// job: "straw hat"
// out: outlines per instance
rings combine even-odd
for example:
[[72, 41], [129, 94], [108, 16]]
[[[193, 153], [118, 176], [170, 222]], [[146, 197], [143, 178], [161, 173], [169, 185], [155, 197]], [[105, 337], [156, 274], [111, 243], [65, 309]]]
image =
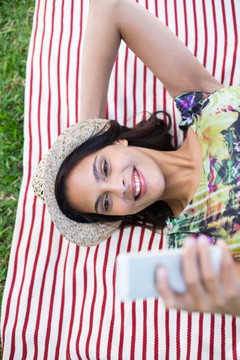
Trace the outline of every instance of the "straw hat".
[[95, 119], [93, 120], [89, 120], [75, 124], [66, 129], [57, 139], [51, 148], [39, 164], [33, 179], [33, 187], [34, 193], [46, 203], [50, 215], [55, 225], [62, 235], [68, 240], [78, 245], [87, 246], [93, 246], [98, 244], [107, 239], [118, 228], [122, 221], [110, 222], [88, 223], [79, 223], [68, 218], [63, 214], [58, 205], [55, 196], [55, 180], [60, 167], [64, 159], [76, 148], [89, 138], [100, 132], [104, 132], [109, 128], [109, 124], [108, 120], [102, 119]]

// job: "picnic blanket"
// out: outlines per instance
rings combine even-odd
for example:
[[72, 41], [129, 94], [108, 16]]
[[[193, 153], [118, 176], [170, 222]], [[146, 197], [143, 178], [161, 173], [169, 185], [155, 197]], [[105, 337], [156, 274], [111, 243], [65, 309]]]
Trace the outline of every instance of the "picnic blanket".
[[[62, 237], [52, 223], [44, 204], [34, 196], [31, 183], [32, 177], [38, 163], [61, 131], [79, 120], [80, 108], [80, 83], [83, 40], [89, 7], [89, 0], [37, 0], [27, 63], [25, 102], [24, 149], [24, 170], [7, 277], [2, 305], [1, 326], [4, 360], [15, 359], [71, 360], [80, 359], [150, 359], [190, 360], [203, 359], [240, 359], [240, 319], [227, 316], [194, 313], [189, 315], [186, 311], [166, 310], [161, 299], [139, 300], [135, 302], [121, 303], [115, 293], [115, 261], [118, 253], [149, 251], [164, 248], [166, 243], [163, 235], [139, 228], [129, 228], [118, 231], [109, 239], [98, 246], [90, 248], [79, 247], [70, 243]], [[240, 84], [240, 52], [239, 45], [240, 23], [240, 0], [139, 0], [140, 4], [158, 17], [172, 29], [215, 77], [225, 85]], [[173, 132], [175, 145], [180, 145], [183, 139], [177, 126], [181, 116], [163, 86], [126, 46], [122, 43], [112, 73], [108, 96], [107, 117], [131, 126], [140, 120], [142, 111], [166, 110], [173, 115]]]

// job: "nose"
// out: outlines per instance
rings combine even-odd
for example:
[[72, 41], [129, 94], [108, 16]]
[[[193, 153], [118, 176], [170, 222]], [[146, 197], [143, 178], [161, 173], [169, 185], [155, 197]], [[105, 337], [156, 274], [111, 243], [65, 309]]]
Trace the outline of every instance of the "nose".
[[126, 195], [128, 188], [127, 184], [124, 178], [123, 178], [115, 177], [117, 178], [112, 178], [103, 183], [104, 191], [105, 192], [110, 193], [116, 195], [121, 198], [124, 198]]

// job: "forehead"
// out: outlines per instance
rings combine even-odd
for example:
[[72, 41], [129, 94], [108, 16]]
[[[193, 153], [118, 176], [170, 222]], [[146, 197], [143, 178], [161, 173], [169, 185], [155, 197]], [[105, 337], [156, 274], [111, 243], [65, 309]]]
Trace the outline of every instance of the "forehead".
[[93, 174], [93, 165], [96, 154], [91, 154], [79, 162], [72, 170], [68, 176], [66, 183], [67, 189], [67, 198], [69, 205], [79, 211], [84, 212], [94, 212], [94, 198], [96, 190], [96, 181]]

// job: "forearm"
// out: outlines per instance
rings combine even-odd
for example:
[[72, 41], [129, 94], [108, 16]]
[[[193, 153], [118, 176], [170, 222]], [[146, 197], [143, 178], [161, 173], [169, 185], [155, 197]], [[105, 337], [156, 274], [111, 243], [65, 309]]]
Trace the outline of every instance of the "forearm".
[[113, 1], [103, 0], [92, 0], [90, 6], [87, 26], [85, 36], [83, 52], [82, 67], [81, 92], [81, 112], [80, 117], [81, 121], [90, 118], [105, 117], [108, 86], [111, 73], [121, 40], [120, 34], [115, 19], [116, 13]]
[[209, 92], [214, 91], [218, 88], [222, 87], [220, 83], [216, 81], [189, 50], [176, 36], [171, 30], [156, 17], [133, 0], [119, 0], [121, 4], [119, 11], [118, 24], [122, 38], [128, 46], [144, 63], [156, 76], [164, 85], [173, 98], [185, 92], [197, 90]]

